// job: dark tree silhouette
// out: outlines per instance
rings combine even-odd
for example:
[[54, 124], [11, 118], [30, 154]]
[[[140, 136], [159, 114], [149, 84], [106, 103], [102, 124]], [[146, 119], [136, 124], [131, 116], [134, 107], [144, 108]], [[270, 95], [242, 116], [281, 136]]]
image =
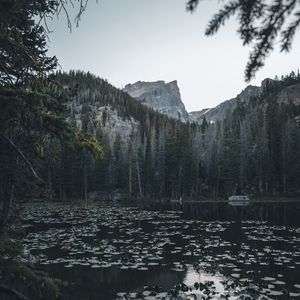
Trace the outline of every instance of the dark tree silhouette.
[[[246, 81], [250, 81], [258, 70], [262, 67], [267, 56], [273, 51], [275, 43], [279, 40], [280, 48], [280, 52], [288, 52], [291, 48], [293, 39], [300, 22], [300, 2], [296, 0], [232, 0], [226, 1], [217, 13], [212, 18], [209, 23], [205, 33], [208, 36], [214, 35], [223, 24], [232, 16], [237, 15], [239, 24], [238, 33], [243, 42], [243, 45], [252, 45], [252, 49], [249, 58], [245, 71], [245, 77]], [[187, 10], [192, 12], [195, 11], [200, 1], [198, 0], [189, 0], [187, 3]]]
[[[0, 85], [12, 85], [23, 86], [43, 77], [50, 71], [57, 67], [57, 58], [47, 56], [47, 36], [50, 31], [48, 28], [47, 21], [55, 16], [65, 15], [69, 29], [71, 30], [73, 22], [78, 25], [82, 14], [85, 11], [88, 0], [34, 0], [22, 1], [2, 0], [0, 3]], [[70, 18], [68, 8], [74, 7], [75, 14], [74, 19]]]
[[52, 139], [58, 139], [63, 143], [69, 146], [87, 150], [96, 156], [101, 156], [103, 151], [99, 141], [83, 134], [66, 121], [65, 117], [66, 103], [72, 92], [67, 90], [49, 76], [55, 69], [57, 65], [57, 59], [47, 55], [47, 19], [64, 10], [70, 27], [71, 23], [66, 6], [70, 4], [79, 6], [75, 19], [75, 23], [79, 21], [81, 15], [85, 9], [87, 0], [28, 0], [24, 1], [2, 0], [0, 4], [0, 183], [0, 232], [6, 230], [14, 196], [21, 193], [23, 183], [30, 184], [34, 182], [36, 187], [43, 189], [45, 181], [40, 178], [38, 174], [39, 160], [44, 158], [42, 153]]

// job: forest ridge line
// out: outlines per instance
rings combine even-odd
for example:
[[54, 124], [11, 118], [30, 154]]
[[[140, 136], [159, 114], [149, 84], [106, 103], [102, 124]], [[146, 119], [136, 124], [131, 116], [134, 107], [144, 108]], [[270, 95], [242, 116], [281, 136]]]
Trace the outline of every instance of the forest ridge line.
[[[192, 199], [209, 198], [225, 198], [234, 193], [242, 193], [258, 196], [296, 196], [299, 189], [300, 168], [299, 103], [299, 88], [300, 78], [299, 74], [292, 73], [279, 80], [265, 80], [262, 87], [247, 87], [238, 97], [225, 102], [215, 108], [215, 115], [209, 115], [213, 110], [208, 111], [199, 122], [181, 122], [180, 117], [174, 118], [157, 111], [149, 105], [143, 105], [146, 100], [155, 101], [158, 96], [166, 100], [166, 96], [178, 91], [173, 86], [151, 92], [139, 99], [133, 98], [127, 93], [114, 87], [105, 81], [90, 74], [78, 71], [74, 71], [67, 73], [58, 73], [54, 78], [71, 90], [76, 89], [76, 93], [67, 104], [66, 116], [70, 124], [86, 134], [102, 142], [105, 150], [105, 157], [101, 160], [96, 160], [88, 154], [84, 155], [62, 148], [58, 158], [52, 165], [51, 172], [44, 170], [51, 180], [52, 193], [62, 199], [82, 196], [96, 198], [106, 197], [113, 198], [117, 195], [128, 198], [177, 198], [184, 197]], [[52, 139], [50, 149], [57, 149], [57, 142]], [[64, 171], [64, 176], [59, 175], [61, 167]], [[213, 122], [205, 117], [214, 116]]]

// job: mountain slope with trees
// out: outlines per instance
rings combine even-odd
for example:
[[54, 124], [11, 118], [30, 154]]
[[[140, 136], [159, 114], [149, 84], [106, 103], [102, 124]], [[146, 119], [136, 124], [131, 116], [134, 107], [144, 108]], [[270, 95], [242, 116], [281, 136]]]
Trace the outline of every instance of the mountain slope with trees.
[[[157, 198], [177, 198], [184, 197], [193, 199], [223, 197], [236, 193], [242, 193], [260, 196], [297, 195], [299, 191], [300, 160], [299, 99], [298, 88], [300, 77], [293, 73], [279, 80], [265, 80], [259, 94], [255, 93], [246, 101], [241, 97], [236, 98], [235, 108], [223, 118], [214, 122], [209, 122], [204, 118], [200, 124], [194, 123], [189, 124], [183, 123], [156, 112], [140, 103], [122, 91], [115, 88], [107, 82], [88, 73], [78, 72], [58, 73], [55, 77], [65, 88], [76, 91], [68, 105], [67, 115], [69, 122], [91, 137], [101, 140], [105, 151], [105, 159], [97, 160], [84, 153], [62, 152], [56, 161], [57, 165], [51, 164], [52, 172], [50, 189], [62, 199], [70, 197], [86, 197], [99, 193], [112, 199], [120, 192], [124, 197]], [[44, 169], [44, 174], [49, 174], [49, 170]]]

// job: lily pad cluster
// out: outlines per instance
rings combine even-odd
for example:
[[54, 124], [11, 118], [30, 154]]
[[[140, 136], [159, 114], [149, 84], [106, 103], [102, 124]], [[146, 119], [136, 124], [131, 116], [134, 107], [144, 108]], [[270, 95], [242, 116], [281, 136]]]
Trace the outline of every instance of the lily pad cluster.
[[[247, 221], [240, 223], [225, 221], [206, 222], [199, 220], [183, 219], [181, 212], [165, 211], [166, 212], [141, 211], [133, 207], [114, 207], [97, 205], [53, 204], [44, 204], [26, 208], [23, 215], [23, 224], [27, 234], [22, 242], [24, 247], [23, 260], [34, 264], [41, 268], [58, 266], [71, 273], [74, 268], [87, 268], [96, 272], [114, 272], [118, 270], [117, 276], [137, 274], [142, 278], [150, 278], [147, 287], [138, 284], [129, 290], [116, 290], [114, 294], [116, 299], [268, 299], [300, 299], [300, 228], [272, 225], [265, 222]], [[151, 275], [155, 270], [163, 273], [174, 272], [180, 280], [169, 284], [151, 285]]]

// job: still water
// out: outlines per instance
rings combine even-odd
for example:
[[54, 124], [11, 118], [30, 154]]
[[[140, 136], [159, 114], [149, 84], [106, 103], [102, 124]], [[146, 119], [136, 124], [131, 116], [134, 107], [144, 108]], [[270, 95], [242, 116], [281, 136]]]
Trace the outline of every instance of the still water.
[[245, 208], [241, 211], [223, 204], [218, 206], [187, 206], [175, 211], [160, 209], [160, 211], [140, 211], [136, 208], [99, 205], [82, 205], [74, 204], [32, 204], [25, 209], [23, 216], [23, 225], [27, 233], [23, 240], [24, 250], [24, 259], [34, 264], [38, 268], [67, 283], [64, 293], [66, 299], [90, 300], [129, 299], [172, 299], [175, 294], [180, 299], [300, 299], [300, 229], [296, 203], [289, 207]]

